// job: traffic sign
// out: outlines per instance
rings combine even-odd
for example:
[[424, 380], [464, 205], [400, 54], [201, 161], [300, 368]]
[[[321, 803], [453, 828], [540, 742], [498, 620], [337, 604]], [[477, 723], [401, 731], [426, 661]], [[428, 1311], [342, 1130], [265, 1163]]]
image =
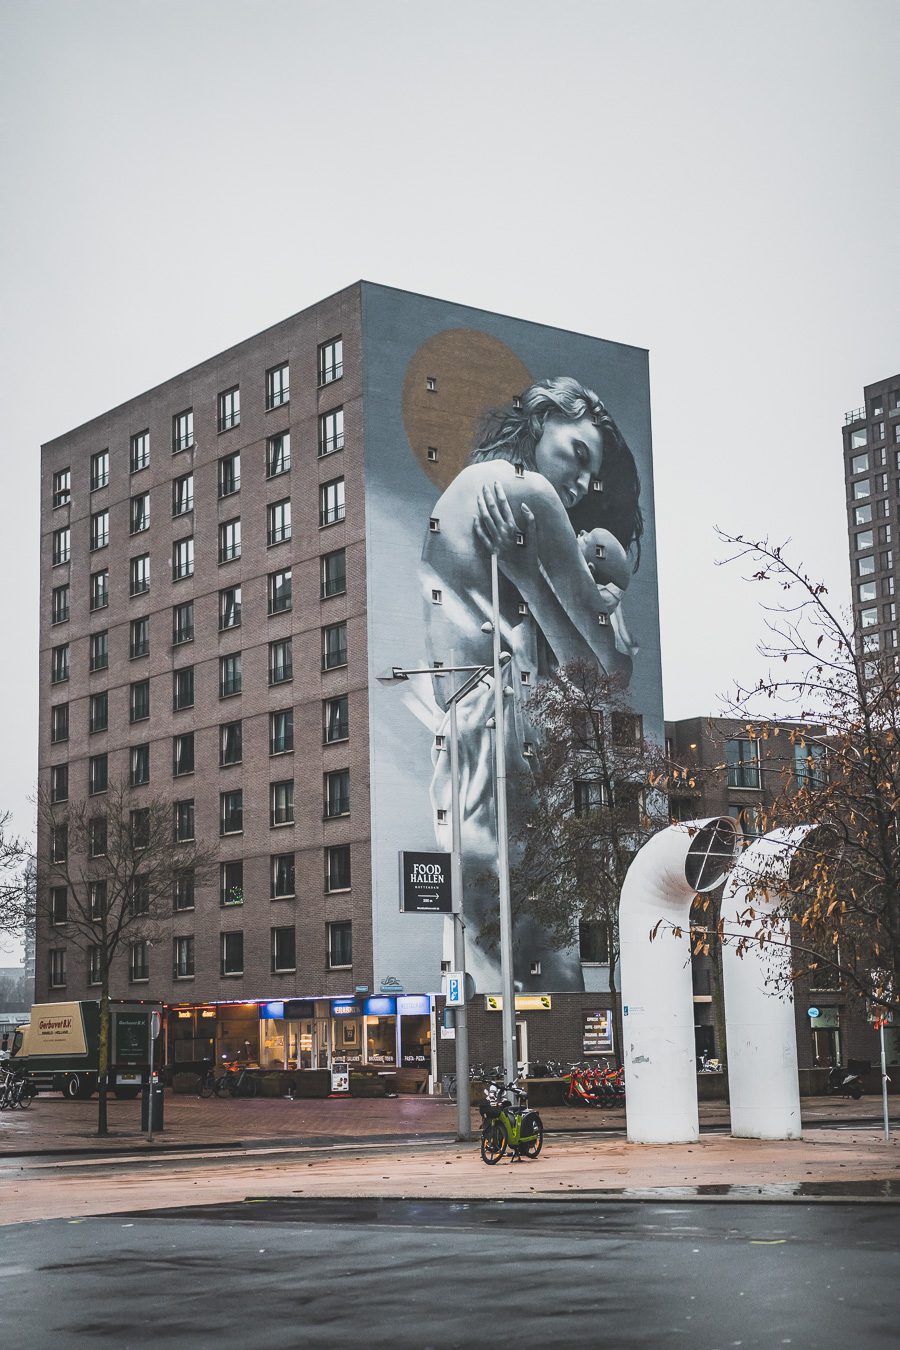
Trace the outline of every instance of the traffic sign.
[[460, 971], [449, 971], [446, 976], [446, 1002], [449, 1007], [460, 1007], [465, 1005], [465, 986], [464, 973]]
[[812, 1019], [816, 1018], [820, 1016], [820, 1010], [818, 1007], [812, 1006], [807, 1009], [807, 1013], [808, 1017]]

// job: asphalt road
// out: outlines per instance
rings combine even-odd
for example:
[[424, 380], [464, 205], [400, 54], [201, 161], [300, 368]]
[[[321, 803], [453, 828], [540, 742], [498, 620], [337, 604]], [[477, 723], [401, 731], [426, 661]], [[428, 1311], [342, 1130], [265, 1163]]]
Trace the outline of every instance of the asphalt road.
[[213, 1347], [217, 1350], [268, 1350], [272, 1347], [358, 1348], [545, 1347], [687, 1347], [691, 1350], [793, 1346], [801, 1350], [868, 1350], [895, 1345], [900, 1302], [900, 1211], [895, 1204], [792, 1203], [410, 1202], [395, 1200], [260, 1201], [225, 1207], [16, 1225], [0, 1230], [0, 1344], [18, 1347]]

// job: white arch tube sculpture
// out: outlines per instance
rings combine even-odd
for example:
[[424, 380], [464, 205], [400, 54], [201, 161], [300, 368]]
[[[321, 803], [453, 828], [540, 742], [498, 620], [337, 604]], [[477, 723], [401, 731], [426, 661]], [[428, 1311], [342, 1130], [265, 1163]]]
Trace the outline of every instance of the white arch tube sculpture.
[[[630, 1142], [647, 1143], [693, 1142], [699, 1137], [693, 1000], [689, 931], [690, 907], [695, 895], [720, 885], [733, 863], [738, 840], [734, 823], [724, 816], [708, 820], [680, 823], [661, 830], [636, 855], [628, 871], [620, 896], [619, 917], [627, 1134]], [[653, 941], [649, 934], [661, 919], [664, 923]], [[682, 928], [682, 937], [674, 937], [669, 925]]]
[[[733, 942], [723, 945], [724, 1002], [728, 1041], [727, 1062], [732, 1136], [764, 1139], [800, 1139], [801, 1127], [794, 1000], [790, 990], [791, 951], [788, 939], [783, 946], [750, 943], [740, 956]], [[725, 934], [753, 933], [784, 897], [794, 852], [813, 826], [773, 831], [750, 844], [725, 884], [721, 909]], [[741, 926], [740, 919], [752, 904], [756, 917], [750, 928]], [[788, 991], [776, 994], [771, 986], [774, 980]]]

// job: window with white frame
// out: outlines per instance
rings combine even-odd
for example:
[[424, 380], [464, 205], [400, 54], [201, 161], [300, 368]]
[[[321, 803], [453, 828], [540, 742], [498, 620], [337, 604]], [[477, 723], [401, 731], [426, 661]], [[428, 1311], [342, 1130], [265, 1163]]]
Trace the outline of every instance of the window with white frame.
[[270, 410], [285, 404], [289, 401], [290, 393], [289, 363], [282, 363], [267, 370], [266, 375], [266, 409]]
[[193, 510], [194, 498], [194, 480], [193, 471], [179, 476], [173, 480], [172, 501], [172, 515], [176, 517], [188, 513]]
[[318, 420], [318, 456], [322, 457], [344, 448], [344, 409], [340, 407], [321, 414]]
[[172, 573], [174, 581], [185, 579], [192, 576], [194, 572], [194, 538], [190, 536], [177, 541], [173, 544], [172, 565]]
[[345, 485], [343, 477], [326, 482], [320, 486], [320, 503], [319, 524], [323, 527], [339, 522], [345, 518]]
[[109, 661], [108, 642], [108, 630], [102, 630], [90, 635], [89, 642], [89, 670], [93, 672], [108, 668]]
[[135, 473], [148, 467], [150, 460], [150, 438], [148, 429], [143, 430], [131, 436], [130, 445], [130, 473]]
[[291, 524], [291, 503], [289, 498], [269, 504], [267, 508], [267, 543], [269, 547], [290, 540], [292, 531]]
[[237, 385], [220, 393], [218, 397], [218, 431], [221, 433], [236, 427], [240, 424], [240, 390]]
[[219, 627], [220, 631], [236, 628], [241, 625], [241, 586], [237, 585], [222, 589], [219, 593]]
[[270, 788], [270, 810], [271, 818], [270, 823], [273, 828], [294, 824], [294, 786], [293, 779], [271, 783]]
[[96, 491], [106, 487], [109, 480], [109, 450], [103, 450], [92, 455], [90, 462], [90, 491]]
[[317, 357], [318, 375], [318, 386], [322, 387], [343, 377], [343, 345], [341, 336], [337, 336], [319, 345]]
[[173, 416], [173, 453], [177, 454], [191, 447], [194, 443], [193, 426], [193, 409], [189, 408]]
[[93, 552], [107, 546], [109, 542], [109, 513], [108, 508], [91, 514], [90, 525], [90, 547]]
[[219, 524], [219, 546], [218, 559], [220, 564], [235, 560], [241, 556], [241, 521], [239, 517]]
[[268, 437], [266, 448], [266, 475], [268, 479], [287, 472], [291, 466], [290, 432], [284, 432]]
[[130, 533], [133, 535], [147, 530], [150, 525], [150, 492], [145, 492], [134, 496], [130, 500]]
[[52, 481], [52, 505], [54, 509], [70, 504], [71, 498], [71, 469], [67, 467], [54, 473]]
[[53, 531], [52, 538], [52, 561], [54, 566], [65, 564], [70, 560], [71, 550], [71, 532], [69, 527], [65, 526]]

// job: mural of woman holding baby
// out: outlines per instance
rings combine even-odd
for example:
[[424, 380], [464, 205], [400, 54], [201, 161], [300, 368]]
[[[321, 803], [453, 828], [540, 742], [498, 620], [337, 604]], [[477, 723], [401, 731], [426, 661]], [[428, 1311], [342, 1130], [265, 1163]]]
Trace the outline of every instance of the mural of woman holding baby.
[[[527, 686], [577, 658], [593, 659], [607, 672], [628, 681], [636, 652], [622, 615], [622, 599], [640, 562], [641, 533], [640, 482], [633, 456], [615, 422], [597, 395], [570, 376], [532, 383], [509, 407], [486, 416], [466, 467], [457, 475], [435, 505], [423, 552], [421, 578], [430, 664], [461, 665], [491, 663], [491, 636], [482, 629], [491, 616], [490, 553], [496, 551], [500, 573], [501, 647], [512, 655], [508, 680], [515, 690], [506, 726], [511, 821], [529, 809], [529, 748], [536, 740], [527, 718]], [[493, 694], [485, 685], [459, 708], [463, 847], [467, 875], [466, 910], [475, 918], [489, 903], [475, 879], [496, 856], [491, 748], [485, 727]], [[518, 972], [540, 958], [545, 987], [581, 987], [578, 955], [533, 949], [539, 934], [519, 932], [517, 944], [522, 949]], [[436, 756], [431, 795], [437, 821], [450, 818], [446, 756]], [[444, 680], [433, 681], [437, 708], [443, 708]], [[438, 841], [445, 846], [446, 827], [435, 826]]]

